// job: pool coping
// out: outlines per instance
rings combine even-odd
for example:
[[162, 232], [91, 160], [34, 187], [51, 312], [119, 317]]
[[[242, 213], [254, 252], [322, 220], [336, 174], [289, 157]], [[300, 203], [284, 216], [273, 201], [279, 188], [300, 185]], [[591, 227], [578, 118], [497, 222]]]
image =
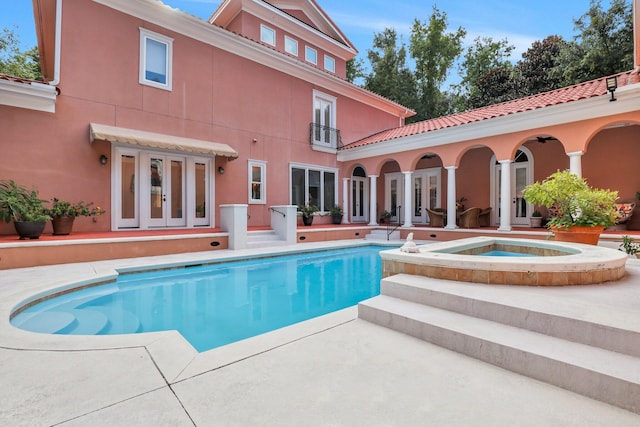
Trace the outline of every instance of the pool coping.
[[207, 351], [199, 354], [176, 330], [135, 334], [90, 336], [84, 335], [55, 335], [32, 332], [20, 329], [11, 325], [10, 318], [16, 309], [53, 292], [59, 292], [75, 288], [113, 281], [119, 274], [156, 269], [178, 268], [186, 265], [205, 264], [243, 259], [249, 257], [267, 257], [293, 253], [363, 246], [372, 244], [397, 246], [398, 242], [385, 242], [361, 239], [340, 241], [310, 243], [255, 249], [227, 250], [111, 260], [5, 270], [0, 281], [0, 346], [5, 348], [40, 351], [77, 351], [122, 349], [144, 347], [165, 379], [172, 384], [233, 363], [341, 325], [357, 319], [357, 306], [351, 307], [308, 320], [283, 328]]

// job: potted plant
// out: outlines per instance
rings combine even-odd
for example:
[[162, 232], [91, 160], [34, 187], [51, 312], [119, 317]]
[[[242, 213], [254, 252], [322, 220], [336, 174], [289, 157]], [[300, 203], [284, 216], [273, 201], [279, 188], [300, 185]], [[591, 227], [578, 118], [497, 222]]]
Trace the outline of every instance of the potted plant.
[[340, 224], [342, 221], [343, 215], [343, 211], [342, 207], [338, 204], [337, 204], [332, 207], [329, 210], [332, 217], [332, 220], [333, 224]]
[[637, 257], [640, 252], [640, 243], [636, 242], [628, 235], [624, 235], [623, 240], [618, 249], [626, 253]]
[[387, 223], [389, 222], [392, 215], [390, 211], [385, 210], [381, 213], [380, 218], [380, 223]]
[[40, 199], [38, 195], [38, 191], [34, 189], [30, 190], [23, 186], [17, 184], [12, 180], [0, 181], [0, 218], [6, 222], [13, 221], [17, 233], [21, 239], [37, 239], [42, 233], [47, 222], [50, 218], [44, 205], [43, 204], [44, 200]]
[[536, 210], [535, 209], [530, 218], [530, 226], [533, 228], [538, 228], [542, 227], [542, 215], [540, 211]]
[[92, 202], [87, 203], [83, 201], [72, 203], [65, 200], [61, 200], [57, 198], [52, 198], [52, 207], [47, 210], [48, 215], [52, 218], [53, 232], [54, 235], [67, 235], [71, 232], [75, 218], [79, 216], [97, 217], [105, 212], [99, 207], [94, 207]]
[[604, 228], [614, 224], [617, 216], [615, 208], [615, 202], [617, 198], [617, 191], [598, 189], [590, 187], [584, 178], [579, 177], [568, 170], [555, 172], [544, 180], [527, 186], [524, 191], [523, 196], [528, 203], [546, 207], [550, 213], [550, 218], [547, 225], [553, 232], [556, 240], [596, 244]]
[[311, 225], [313, 221], [313, 214], [319, 211], [318, 207], [312, 204], [305, 203], [307, 204], [304, 205], [299, 207], [299, 209], [302, 215], [303, 223], [304, 225], [309, 226]]

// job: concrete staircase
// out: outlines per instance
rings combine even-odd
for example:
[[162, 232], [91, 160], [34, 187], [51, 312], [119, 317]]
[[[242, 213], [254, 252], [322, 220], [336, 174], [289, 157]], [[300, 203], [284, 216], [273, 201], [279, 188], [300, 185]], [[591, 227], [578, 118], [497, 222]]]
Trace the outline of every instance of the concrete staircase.
[[387, 229], [372, 229], [370, 234], [365, 235], [365, 240], [370, 240], [379, 241], [381, 240], [385, 241], [389, 240], [390, 241], [400, 241], [400, 230], [395, 230], [389, 234], [388, 240], [387, 237]]
[[282, 246], [287, 244], [287, 242], [283, 240], [276, 234], [274, 230], [258, 230], [254, 231], [249, 231], [247, 234], [247, 248], [260, 248], [276, 246]]
[[578, 301], [570, 294], [519, 287], [478, 285], [407, 275], [398, 275], [382, 280], [381, 295], [360, 303], [358, 309], [360, 318], [413, 336], [448, 349], [479, 359], [497, 366], [640, 414], [640, 326], [637, 311], [625, 313], [625, 308], [606, 307], [606, 299], [589, 302]]

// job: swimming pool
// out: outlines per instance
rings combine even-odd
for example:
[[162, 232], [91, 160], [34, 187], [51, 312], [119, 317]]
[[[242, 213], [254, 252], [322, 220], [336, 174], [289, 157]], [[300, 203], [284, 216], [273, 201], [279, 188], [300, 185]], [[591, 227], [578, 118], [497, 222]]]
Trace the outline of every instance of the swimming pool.
[[372, 245], [359, 247], [224, 263], [168, 270], [122, 275], [113, 283], [97, 286], [50, 298], [20, 312], [10, 322], [21, 329], [44, 333], [86, 335], [122, 334], [170, 330], [177, 330], [200, 352], [214, 348], [351, 306], [378, 294], [382, 270], [379, 252], [389, 246]]

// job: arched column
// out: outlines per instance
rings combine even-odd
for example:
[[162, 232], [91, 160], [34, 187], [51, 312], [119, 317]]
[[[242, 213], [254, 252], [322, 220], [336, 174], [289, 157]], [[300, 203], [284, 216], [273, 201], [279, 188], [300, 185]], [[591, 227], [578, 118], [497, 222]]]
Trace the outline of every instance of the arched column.
[[413, 210], [411, 201], [412, 197], [412, 188], [411, 183], [412, 175], [413, 171], [403, 171], [404, 179], [404, 222], [402, 227], [412, 227], [412, 212]]
[[349, 224], [349, 188], [350, 178], [343, 178], [343, 198], [342, 203], [343, 211], [343, 215], [342, 224]]
[[501, 166], [500, 200], [500, 224], [498, 230], [501, 231], [511, 231], [511, 166], [512, 160], [501, 160], [499, 162]]
[[378, 225], [377, 220], [376, 210], [377, 198], [377, 175], [370, 175], [370, 206], [369, 211], [370, 221], [368, 225], [374, 226]]
[[568, 157], [569, 155], [570, 165], [570, 170], [571, 172], [579, 177], [582, 177], [581, 158], [584, 154], [584, 152], [582, 151], [578, 151], [574, 152], [567, 153]]
[[456, 172], [457, 166], [446, 166], [447, 174], [447, 222], [446, 229], [457, 229], [456, 218]]

